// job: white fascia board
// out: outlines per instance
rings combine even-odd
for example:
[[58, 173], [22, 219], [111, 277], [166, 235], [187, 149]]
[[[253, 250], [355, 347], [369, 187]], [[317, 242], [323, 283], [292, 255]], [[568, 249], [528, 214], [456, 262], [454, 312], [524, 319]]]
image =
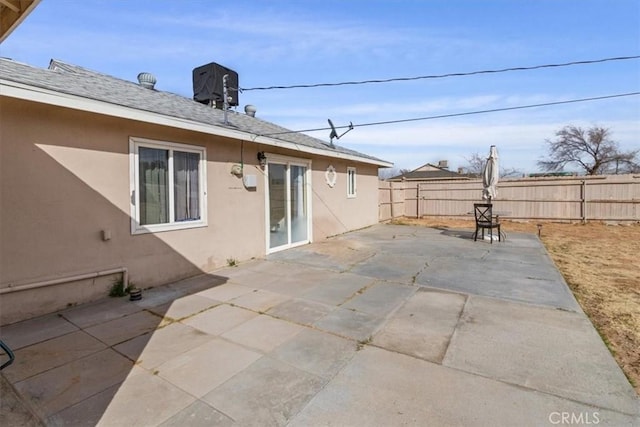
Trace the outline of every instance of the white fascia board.
[[380, 160], [370, 159], [345, 153], [327, 151], [291, 142], [208, 124], [201, 123], [189, 120], [146, 111], [63, 93], [6, 80], [0, 78], [0, 96], [4, 96], [100, 114], [110, 116], [187, 130], [239, 140], [249, 141], [265, 145], [293, 150], [306, 153], [376, 165], [380, 167], [392, 167], [393, 163]]

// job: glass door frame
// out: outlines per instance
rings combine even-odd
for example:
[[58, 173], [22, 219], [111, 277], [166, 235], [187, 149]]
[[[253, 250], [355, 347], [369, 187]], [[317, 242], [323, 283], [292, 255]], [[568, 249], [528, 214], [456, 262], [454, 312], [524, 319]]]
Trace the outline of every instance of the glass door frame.
[[[312, 201], [311, 167], [312, 163], [310, 159], [304, 159], [266, 153], [267, 162], [265, 168], [265, 241], [267, 254], [307, 244], [313, 241], [312, 230]], [[270, 164], [274, 164], [285, 165], [285, 177], [286, 190], [285, 188], [286, 199], [285, 208], [287, 220], [287, 243], [273, 248], [270, 247], [271, 231], [271, 226], [270, 185], [269, 170]], [[304, 192], [305, 192], [307, 219], [307, 239], [297, 242], [292, 242], [291, 199], [291, 166], [306, 167]]]

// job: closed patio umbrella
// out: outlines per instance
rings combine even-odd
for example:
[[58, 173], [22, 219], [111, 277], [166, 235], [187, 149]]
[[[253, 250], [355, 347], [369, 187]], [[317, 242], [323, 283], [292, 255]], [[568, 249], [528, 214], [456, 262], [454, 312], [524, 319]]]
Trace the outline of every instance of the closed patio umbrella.
[[490, 154], [485, 165], [483, 172], [483, 189], [482, 198], [490, 203], [492, 199], [496, 197], [497, 193], [497, 185], [499, 178], [499, 174], [498, 153], [495, 145], [490, 146]]

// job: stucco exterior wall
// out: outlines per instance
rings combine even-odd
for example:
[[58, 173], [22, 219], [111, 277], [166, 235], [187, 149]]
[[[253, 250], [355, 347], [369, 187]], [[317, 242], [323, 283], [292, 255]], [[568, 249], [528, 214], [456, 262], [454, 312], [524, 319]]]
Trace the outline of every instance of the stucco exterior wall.
[[[313, 162], [313, 178], [314, 188], [312, 201], [314, 214], [313, 231], [314, 237], [319, 240], [371, 225], [378, 222], [376, 210], [378, 203], [377, 195], [378, 177], [377, 167], [370, 165], [343, 160], [322, 158]], [[356, 171], [356, 198], [347, 198], [347, 167], [354, 167]], [[337, 174], [335, 186], [331, 187], [327, 184], [325, 176], [326, 169], [330, 165], [334, 167]]]
[[[222, 267], [231, 258], [241, 261], [266, 254], [265, 215], [265, 183], [263, 172], [257, 163], [256, 153], [269, 147], [192, 132], [0, 97], [0, 288], [125, 266], [133, 283], [142, 288], [159, 285]], [[130, 222], [129, 144], [130, 136], [206, 147], [207, 162], [207, 227], [132, 236]], [[312, 159], [313, 209], [313, 235], [315, 240], [377, 223], [377, 167], [278, 150], [284, 155]], [[0, 324], [6, 324], [104, 296], [118, 275], [32, 290], [1, 294], [0, 301]], [[244, 159], [244, 173], [257, 175], [257, 187], [251, 190], [244, 188], [242, 179], [230, 174], [232, 165], [240, 163]], [[346, 198], [346, 166], [356, 166], [358, 193], [355, 199]], [[337, 169], [338, 179], [335, 188], [329, 188], [324, 181], [324, 171], [330, 162]], [[103, 229], [112, 234], [109, 240], [103, 240]]]

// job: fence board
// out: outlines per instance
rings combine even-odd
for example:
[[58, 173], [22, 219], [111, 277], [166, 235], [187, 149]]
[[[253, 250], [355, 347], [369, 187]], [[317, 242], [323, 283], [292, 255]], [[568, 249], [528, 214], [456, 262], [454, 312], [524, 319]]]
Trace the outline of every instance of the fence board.
[[[498, 195], [494, 201], [494, 210], [504, 213], [503, 217], [513, 219], [532, 220], [585, 221], [591, 220], [619, 222], [640, 221], [640, 175], [609, 175], [599, 176], [505, 179], [498, 182]], [[482, 202], [482, 180], [477, 180], [380, 182], [380, 190], [379, 219], [384, 221], [403, 216], [411, 217], [434, 216], [469, 218], [472, 213], [474, 203]]]

